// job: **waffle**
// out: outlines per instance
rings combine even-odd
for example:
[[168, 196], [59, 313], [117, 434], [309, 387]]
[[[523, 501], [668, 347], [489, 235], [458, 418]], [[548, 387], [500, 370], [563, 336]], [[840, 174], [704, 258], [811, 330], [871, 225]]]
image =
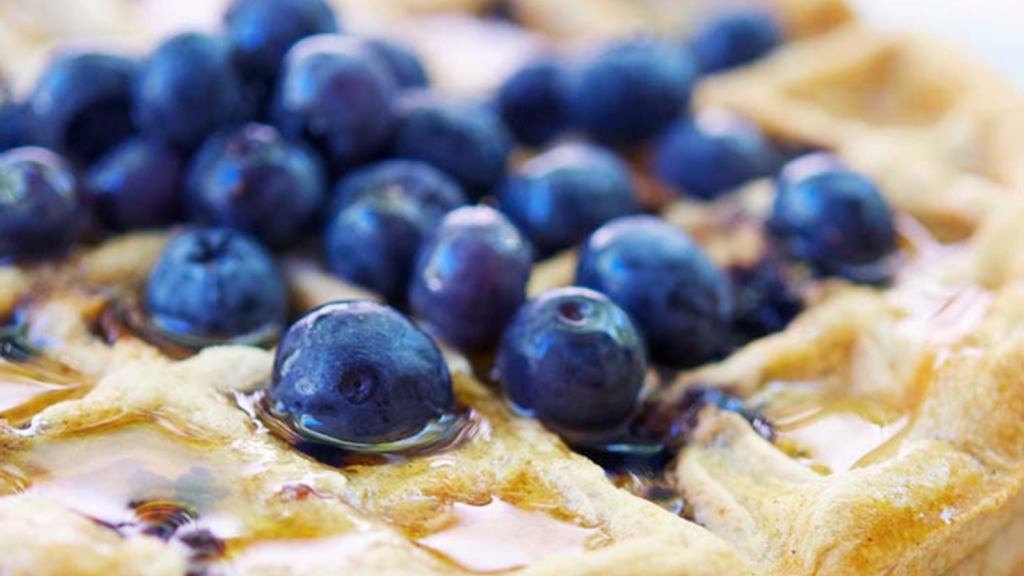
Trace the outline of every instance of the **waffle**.
[[[719, 387], [743, 397], [774, 425], [768, 434], [735, 413], [704, 407], [687, 420], [683, 445], [663, 477], [611, 476], [534, 421], [510, 410], [496, 386], [474, 375], [473, 360], [447, 350], [466, 431], [437, 452], [407, 457], [327, 459], [271, 430], [258, 401], [271, 375], [272, 351], [227, 345], [192, 353], [154, 340], [134, 313], [133, 298], [172, 231], [124, 234], [50, 264], [0, 268], [0, 316], [17, 320], [0, 346], [0, 574], [69, 576], [101, 574], [192, 575], [474, 574], [516, 570], [518, 574], [671, 575], [1010, 575], [1024, 573], [1024, 186], [1022, 99], [998, 77], [933, 41], [866, 30], [836, 1], [787, 0], [775, 4], [795, 40], [757, 64], [705, 80], [695, 100], [700, 108], [727, 108], [743, 113], [780, 141], [833, 150], [878, 181], [896, 211], [900, 243], [893, 286], [875, 289], [832, 280], [799, 283], [807, 308], [786, 330], [750, 343], [719, 362], [679, 373], [650, 375], [655, 410], [677, 417], [695, 391]], [[677, 199], [646, 178], [642, 158], [636, 158], [637, 178], [651, 206], [694, 237], [723, 266], [750, 265], [764, 252], [762, 221], [770, 205], [773, 183], [759, 180], [710, 205]], [[661, 26], [668, 2], [520, 2], [511, 5], [542, 36], [571, 43]], [[301, 251], [281, 256], [295, 308], [303, 311], [328, 301], [376, 296], [324, 273], [314, 259]], [[571, 283], [576, 255], [570, 250], [535, 266], [530, 293]], [[404, 14], [437, 7], [423, 0], [388, 8]], [[683, 27], [702, 10], [696, 2], [680, 13]], [[554, 16], [561, 9], [581, 16], [573, 23]], [[456, 2], [459, 9], [481, 10], [474, 2]]]

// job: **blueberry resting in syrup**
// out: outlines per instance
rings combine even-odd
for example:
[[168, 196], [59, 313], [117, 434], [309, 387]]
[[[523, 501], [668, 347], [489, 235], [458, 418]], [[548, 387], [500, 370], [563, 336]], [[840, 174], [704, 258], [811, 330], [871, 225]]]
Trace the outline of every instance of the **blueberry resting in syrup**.
[[396, 87], [402, 90], [426, 87], [429, 83], [428, 75], [419, 57], [411, 48], [393, 39], [380, 37], [362, 38], [362, 40], [374, 55], [378, 58], [392, 78]]
[[430, 337], [412, 322], [393, 309], [376, 303], [354, 301], [327, 304], [310, 312], [289, 328], [278, 346], [269, 398], [272, 412], [300, 430], [343, 441], [366, 444], [395, 441], [412, 436], [453, 408], [454, 400], [451, 377], [441, 353]]
[[385, 162], [353, 173], [340, 183], [325, 235], [324, 250], [328, 268], [336, 275], [374, 290], [392, 302], [404, 303], [416, 255], [426, 236], [437, 227], [445, 213], [465, 203], [465, 197], [457, 184], [445, 175], [428, 165], [416, 162], [396, 160]]
[[356, 39], [335, 35], [317, 35], [301, 40], [286, 55], [272, 106], [271, 116], [275, 125], [289, 138], [308, 140], [335, 170], [342, 170], [373, 157], [387, 144], [394, 127], [392, 100], [397, 87], [382, 62], [366, 44]]
[[589, 233], [607, 221], [639, 210], [629, 170], [625, 163], [612, 152], [594, 145], [572, 143], [558, 146], [529, 160], [517, 168], [503, 186], [499, 194], [502, 211], [526, 234], [540, 255], [545, 255], [574, 246], [585, 239]]
[[541, 421], [557, 428], [578, 431], [596, 431], [612, 429], [621, 424], [634, 412], [646, 373], [647, 367], [643, 341], [628, 314], [603, 295], [584, 288], [568, 287], [548, 291], [523, 305], [509, 326], [502, 340], [497, 360], [497, 368], [506, 394], [520, 407], [533, 411]]
[[182, 162], [176, 150], [168, 144], [158, 139], [140, 136], [124, 140], [101, 157], [88, 169], [83, 179], [83, 189], [94, 206], [97, 215], [104, 225], [116, 230], [159, 227], [175, 221], [180, 213]]
[[661, 180], [694, 197], [709, 200], [724, 192], [730, 191], [754, 179], [768, 175], [777, 166], [777, 155], [768, 140], [756, 126], [733, 114], [723, 111], [713, 110], [702, 113], [694, 118], [681, 120], [668, 130], [658, 143], [655, 153], [654, 171]]
[[827, 156], [814, 155], [807, 159], [794, 160], [783, 171], [777, 183], [777, 194], [768, 223], [769, 230], [783, 253], [792, 258], [806, 263], [819, 274], [841, 276], [856, 282], [876, 283], [886, 280], [889, 271], [884, 258], [895, 249], [896, 237], [892, 213], [887, 203], [874, 183], [862, 175], [835, 163], [830, 163]]
[[194, 32], [185, 32], [167, 39], [142, 63], [134, 84], [134, 108], [135, 118], [144, 131], [154, 136], [165, 139], [183, 150], [190, 151], [198, 147], [208, 135], [225, 126], [244, 119], [246, 112], [244, 104], [244, 89], [241, 78], [232, 62], [231, 48], [225, 40], [216, 36]]
[[782, 263], [774, 259], [765, 258], [750, 266], [730, 268], [729, 273], [733, 286], [735, 306], [733, 322], [734, 345], [739, 346], [751, 341], [783, 330], [803, 308], [802, 300], [787, 277]]
[[75, 175], [63, 158], [46, 149], [34, 147], [20, 147], [0, 154], [0, 261], [16, 258], [31, 258], [59, 252], [72, 244], [88, 222], [87, 212]]
[[653, 39], [634, 39], [613, 43], [583, 65], [571, 83], [570, 102], [576, 123], [593, 138], [602, 143], [618, 146], [634, 146], [656, 135], [670, 124], [688, 105], [696, 74], [696, 66], [688, 52], [676, 46]]
[[476, 102], [442, 95], [427, 91], [416, 91], [404, 95], [396, 104], [398, 124], [392, 149], [394, 157], [421, 161], [431, 164], [454, 178], [474, 198], [489, 192], [500, 183], [504, 175], [512, 144], [508, 131], [494, 110], [487, 106]]
[[562, 63], [552, 58], [542, 58], [526, 64], [506, 79], [499, 90], [497, 101], [503, 120], [519, 142], [529, 146], [540, 146], [554, 139], [571, 125], [571, 117], [568, 99], [568, 73]]
[[168, 335], [209, 339], [228, 339], [261, 331], [281, 330], [286, 322], [287, 304], [285, 285], [270, 255], [258, 242], [242, 233], [228, 229], [200, 228], [187, 231], [174, 238], [164, 250], [151, 272], [145, 287], [145, 307], [156, 326]]
[[69, 52], [57, 56], [46, 67], [27, 101], [27, 105], [31, 111], [34, 135], [38, 143], [77, 160], [89, 162], [134, 131], [131, 108], [131, 87], [137, 64], [127, 57], [99, 52]]
[[187, 207], [193, 220], [206, 225], [233, 228], [255, 236], [272, 246], [287, 245], [306, 229], [314, 215], [323, 204], [326, 195], [324, 169], [318, 157], [301, 143], [286, 140], [273, 126], [252, 123], [215, 134], [199, 150], [189, 166], [186, 179]]
[[576, 275], [577, 284], [602, 292], [629, 313], [644, 334], [652, 360], [673, 367], [691, 367], [711, 359], [722, 350], [728, 336], [733, 304], [728, 282], [722, 272], [686, 234], [662, 220], [648, 216], [631, 216], [613, 220], [594, 232], [583, 246]]
[[770, 14], [756, 10], [739, 10], [724, 13], [704, 25], [691, 42], [691, 48], [703, 73], [713, 73], [749, 63], [760, 58], [783, 42], [783, 35], [779, 25]]
[[410, 287], [410, 301], [412, 310], [436, 329], [444, 339], [466, 351], [487, 351], [497, 344], [503, 330], [524, 300], [534, 253], [529, 243], [503, 215], [487, 206], [460, 208], [448, 214], [420, 250], [416, 262]]

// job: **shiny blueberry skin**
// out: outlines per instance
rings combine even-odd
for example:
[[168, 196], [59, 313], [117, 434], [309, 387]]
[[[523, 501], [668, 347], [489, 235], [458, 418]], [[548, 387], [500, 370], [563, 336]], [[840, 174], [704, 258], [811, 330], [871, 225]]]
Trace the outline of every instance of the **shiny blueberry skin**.
[[333, 214], [350, 204], [368, 196], [377, 196], [393, 193], [400, 193], [418, 202], [426, 209], [435, 212], [440, 216], [467, 203], [466, 195], [456, 181], [433, 166], [422, 162], [407, 160], [387, 160], [353, 171], [340, 180], [334, 191], [329, 213]]
[[83, 177], [83, 189], [93, 205], [98, 218], [107, 227], [117, 230], [160, 227], [175, 221], [180, 213], [181, 186], [183, 165], [179, 155], [173, 147], [161, 140], [145, 137], [133, 137], [122, 142], [102, 156], [89, 169]]
[[536, 414], [541, 421], [559, 428], [583, 431], [608, 430], [624, 422], [635, 410], [647, 367], [643, 341], [628, 314], [603, 295], [584, 288], [568, 287], [548, 291], [526, 303], [517, 313], [502, 339], [497, 360], [497, 367], [505, 392], [515, 404]]
[[330, 6], [322, 0], [235, 0], [224, 14], [225, 29], [237, 63], [246, 76], [268, 78], [275, 77], [288, 50], [301, 39], [318, 34], [338, 32], [338, 22]]
[[419, 57], [409, 46], [388, 38], [373, 37], [362, 39], [373, 54], [375, 54], [392, 78], [399, 89], [425, 88], [429, 83], [428, 75]]
[[228, 229], [200, 228], [184, 232], [172, 240], [162, 253], [150, 274], [145, 287], [145, 305], [155, 325], [168, 334], [223, 339], [245, 335], [258, 331], [283, 328], [286, 320], [287, 304], [284, 282], [270, 255], [257, 241], [242, 233]]
[[768, 175], [777, 164], [777, 155], [771, 144], [756, 126], [733, 114], [722, 111], [707, 111], [692, 119], [681, 120], [666, 132], [657, 145], [654, 160], [654, 172], [660, 179], [687, 194], [701, 199], [710, 200], [725, 192], [730, 191], [756, 178]]
[[429, 423], [453, 409], [454, 399], [451, 377], [441, 353], [430, 337], [412, 322], [392, 308], [371, 302], [353, 301], [327, 304], [310, 312], [290, 327], [278, 346], [269, 398], [273, 412], [301, 428], [338, 440], [365, 444], [395, 441], [415, 435]]
[[301, 40], [287, 54], [272, 108], [272, 120], [286, 136], [295, 139], [303, 138], [315, 146], [334, 169], [342, 170], [375, 155], [386, 145], [394, 127], [392, 107], [395, 85], [382, 63], [364, 43], [355, 39], [334, 35], [318, 35]]
[[74, 159], [90, 162], [135, 130], [131, 109], [131, 86], [137, 66], [131, 59], [117, 55], [94, 52], [71, 52], [57, 56], [48, 64], [27, 101], [33, 117], [33, 129], [38, 143]]
[[511, 137], [498, 115], [490, 107], [476, 102], [444, 96], [426, 91], [418, 91], [404, 95], [397, 103], [398, 126], [393, 146], [394, 157], [424, 161], [444, 171], [461, 184], [466, 192], [475, 197], [489, 192], [503, 180], [511, 146]]
[[254, 235], [271, 246], [285, 246], [303, 232], [323, 203], [326, 195], [324, 169], [315, 154], [300, 143], [287, 140], [272, 126], [251, 123], [213, 135], [202, 147], [187, 169], [186, 188], [188, 211], [193, 220], [204, 224], [232, 228]]
[[550, 141], [566, 130], [572, 124], [568, 97], [568, 75], [562, 63], [554, 59], [545, 58], [529, 62], [509, 77], [501, 86], [498, 95], [498, 104], [503, 120], [519, 142], [529, 146], [540, 146]]
[[244, 87], [240, 76], [232, 63], [231, 46], [222, 38], [202, 33], [186, 32], [167, 39], [142, 63], [134, 85], [135, 119], [147, 133], [167, 140], [182, 149], [190, 151], [198, 147], [207, 136], [219, 129], [244, 119], [246, 112], [244, 102]]
[[611, 219], [639, 211], [629, 170], [623, 161], [613, 153], [598, 146], [583, 144], [563, 144], [537, 156], [523, 164], [512, 174], [500, 191], [499, 197], [502, 211], [524, 232], [540, 255], [545, 255], [568, 248], [584, 240], [594, 230]]
[[749, 63], [762, 57], [783, 42], [783, 34], [778, 24], [770, 14], [755, 10], [725, 12], [704, 25], [691, 42], [691, 49], [703, 73], [714, 73]]
[[496, 345], [504, 328], [524, 300], [533, 257], [532, 248], [511, 222], [498, 212], [488, 207], [478, 206], [460, 208], [448, 214], [419, 251], [410, 287], [410, 304], [416, 315], [431, 324], [445, 340], [467, 351], [489, 350]]
[[633, 146], [657, 135], [687, 108], [697, 68], [686, 50], [652, 39], [633, 39], [612, 44], [583, 65], [570, 84], [570, 102], [576, 123], [595, 139], [606, 144], [618, 146]]
[[[830, 170], [820, 165], [811, 165], [809, 170], [802, 169], [806, 161], [796, 159], [797, 167], [787, 167], [779, 178], [776, 197], [768, 223], [768, 228], [782, 252], [791, 258], [804, 262], [820, 274], [841, 276], [857, 282], [876, 283], [884, 280], [888, 273], [888, 267], [879, 265], [895, 247], [896, 240], [892, 212], [874, 183], [862, 175], [835, 164]], [[817, 156], [818, 162], [827, 157]]]
[[20, 147], [0, 154], [0, 261], [49, 255], [67, 248], [76, 238], [87, 222], [87, 213], [75, 176], [68, 165], [60, 156], [46, 149], [34, 147]]
[[611, 221], [593, 233], [583, 247], [576, 275], [577, 284], [602, 292], [631, 315], [643, 333], [653, 360], [672, 367], [690, 367], [709, 360], [723, 348], [727, 339], [732, 311], [732, 299], [725, 276], [687, 235], [664, 221], [648, 216], [630, 216]]

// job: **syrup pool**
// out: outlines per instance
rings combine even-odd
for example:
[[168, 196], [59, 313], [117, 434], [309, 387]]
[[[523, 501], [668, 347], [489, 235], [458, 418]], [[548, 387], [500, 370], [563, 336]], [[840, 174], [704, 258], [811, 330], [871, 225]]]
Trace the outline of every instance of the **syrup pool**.
[[53, 404], [82, 396], [93, 386], [91, 379], [62, 363], [45, 357], [26, 342], [19, 331], [10, 328], [0, 332], [0, 419], [14, 426], [21, 426], [27, 423], [37, 414]]

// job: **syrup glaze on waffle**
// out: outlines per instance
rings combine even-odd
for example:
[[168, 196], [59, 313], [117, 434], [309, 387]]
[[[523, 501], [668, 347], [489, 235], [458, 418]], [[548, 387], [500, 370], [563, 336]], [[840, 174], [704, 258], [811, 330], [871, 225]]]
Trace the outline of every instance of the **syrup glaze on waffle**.
[[[1024, 419], [1024, 203], [1018, 123], [1021, 100], [1001, 80], [917, 39], [884, 36], [852, 24], [825, 32], [848, 17], [834, 2], [780, 2], [792, 30], [825, 33], [785, 47], [762, 63], [708, 80], [698, 98], [700, 106], [737, 109], [783, 140], [832, 149], [878, 180], [898, 213], [897, 275], [891, 289], [860, 288], [837, 281], [799, 282], [807, 310], [785, 331], [742, 346], [722, 361], [678, 374], [652, 374], [648, 405], [682, 431], [677, 455], [664, 473], [607, 473], [532, 420], [513, 413], [464, 357], [450, 353], [458, 403], [473, 412], [473, 424], [461, 439], [425, 455], [376, 461], [325, 462], [269, 432], [251, 400], [269, 382], [271, 353], [235, 345], [195, 351], [162, 347], [120, 316], [168, 238], [162, 233], [128, 234], [77, 252], [63, 262], [0, 270], [0, 316], [12, 319], [0, 345], [0, 556], [0, 568], [13, 574], [464, 574], [519, 570], [525, 574], [1017, 574], [1024, 566]], [[749, 266], [760, 260], [771, 183], [755, 181], [726, 201], [710, 204], [676, 201], [655, 189], [650, 196], [668, 220], [686, 230], [723, 266]], [[331, 300], [367, 296], [295, 254], [285, 264], [296, 306], [306, 309]], [[571, 282], [576, 256], [571, 250], [536, 266], [530, 293]], [[709, 388], [739, 396], [767, 428], [693, 399]], [[527, 23], [561, 22], [535, 12], [553, 7], [525, 1], [515, 3]], [[580, 14], [619, 14], [634, 3], [607, 1], [607, 9], [578, 8]]]

